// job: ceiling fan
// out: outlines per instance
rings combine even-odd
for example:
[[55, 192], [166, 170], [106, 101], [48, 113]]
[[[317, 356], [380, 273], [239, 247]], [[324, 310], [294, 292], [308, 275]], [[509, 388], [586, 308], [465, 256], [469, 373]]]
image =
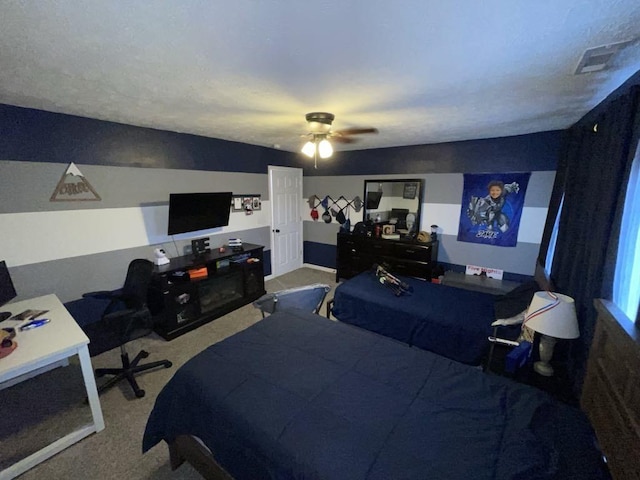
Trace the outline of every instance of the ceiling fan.
[[333, 148], [329, 140], [338, 143], [354, 143], [357, 139], [350, 137], [353, 135], [378, 133], [377, 129], [372, 127], [362, 128], [350, 128], [332, 131], [331, 128], [332, 123], [335, 118], [334, 114], [326, 112], [308, 112], [305, 117], [309, 125], [309, 133], [305, 134], [309, 139], [302, 148], [302, 153], [314, 159], [314, 165], [317, 169], [317, 159], [318, 155], [322, 158], [329, 158], [333, 153]]

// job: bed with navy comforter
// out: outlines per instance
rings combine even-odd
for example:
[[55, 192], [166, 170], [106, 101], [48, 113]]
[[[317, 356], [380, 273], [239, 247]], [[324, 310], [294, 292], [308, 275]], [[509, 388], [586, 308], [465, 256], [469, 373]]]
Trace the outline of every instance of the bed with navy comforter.
[[470, 365], [479, 365], [489, 346], [487, 338], [492, 332], [491, 324], [496, 318], [494, 310], [495, 295], [426, 282], [408, 277], [397, 276], [412, 287], [412, 293], [396, 296], [393, 290], [379, 282], [374, 271], [366, 271], [342, 283], [336, 288], [333, 302], [332, 313], [338, 320], [369, 330]]
[[163, 440], [170, 444], [180, 434], [197, 436], [213, 454], [217, 463], [236, 479], [447, 479], [579, 479], [584, 480], [605, 478], [589, 424], [580, 411], [551, 399], [544, 393], [374, 333], [304, 312], [278, 312], [201, 352], [182, 366], [159, 394], [145, 430], [143, 448], [145, 452]]

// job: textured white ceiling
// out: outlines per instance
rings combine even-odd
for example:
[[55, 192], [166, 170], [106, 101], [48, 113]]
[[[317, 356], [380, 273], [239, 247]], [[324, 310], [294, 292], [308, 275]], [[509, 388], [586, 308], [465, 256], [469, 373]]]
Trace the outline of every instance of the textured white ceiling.
[[574, 71], [584, 49], [636, 38], [640, 35], [640, 0], [485, 0], [341, 0], [165, 0], [82, 0], [1, 0], [0, 5], [0, 103], [11, 104], [114, 121], [298, 151], [306, 128], [305, 113], [317, 110], [335, 113], [334, 128], [376, 126], [380, 134], [362, 136], [360, 141], [337, 149], [362, 149], [514, 135], [569, 127], [640, 68], [640, 44], [637, 40], [617, 55], [608, 71], [575, 76]]

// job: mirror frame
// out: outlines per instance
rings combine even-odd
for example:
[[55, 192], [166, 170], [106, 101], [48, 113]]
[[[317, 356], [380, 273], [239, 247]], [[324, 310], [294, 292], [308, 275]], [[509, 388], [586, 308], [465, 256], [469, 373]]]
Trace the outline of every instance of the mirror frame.
[[416, 236], [421, 230], [421, 213], [423, 198], [424, 180], [417, 178], [403, 179], [383, 178], [381, 179], [368, 179], [364, 181], [363, 219], [366, 223], [369, 219], [374, 224], [375, 220], [369, 218], [370, 212], [367, 208], [367, 186], [371, 184], [398, 183], [398, 184], [417, 183], [416, 194], [418, 202], [417, 211], [415, 212], [416, 216], [416, 223], [413, 230], [407, 236]]

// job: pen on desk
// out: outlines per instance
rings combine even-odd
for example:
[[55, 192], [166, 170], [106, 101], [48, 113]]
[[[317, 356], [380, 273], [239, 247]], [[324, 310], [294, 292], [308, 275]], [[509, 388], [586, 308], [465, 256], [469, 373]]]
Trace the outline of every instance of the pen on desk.
[[46, 318], [44, 319], [33, 320], [24, 325], [20, 327], [20, 331], [23, 331], [39, 327], [49, 323], [50, 319]]

